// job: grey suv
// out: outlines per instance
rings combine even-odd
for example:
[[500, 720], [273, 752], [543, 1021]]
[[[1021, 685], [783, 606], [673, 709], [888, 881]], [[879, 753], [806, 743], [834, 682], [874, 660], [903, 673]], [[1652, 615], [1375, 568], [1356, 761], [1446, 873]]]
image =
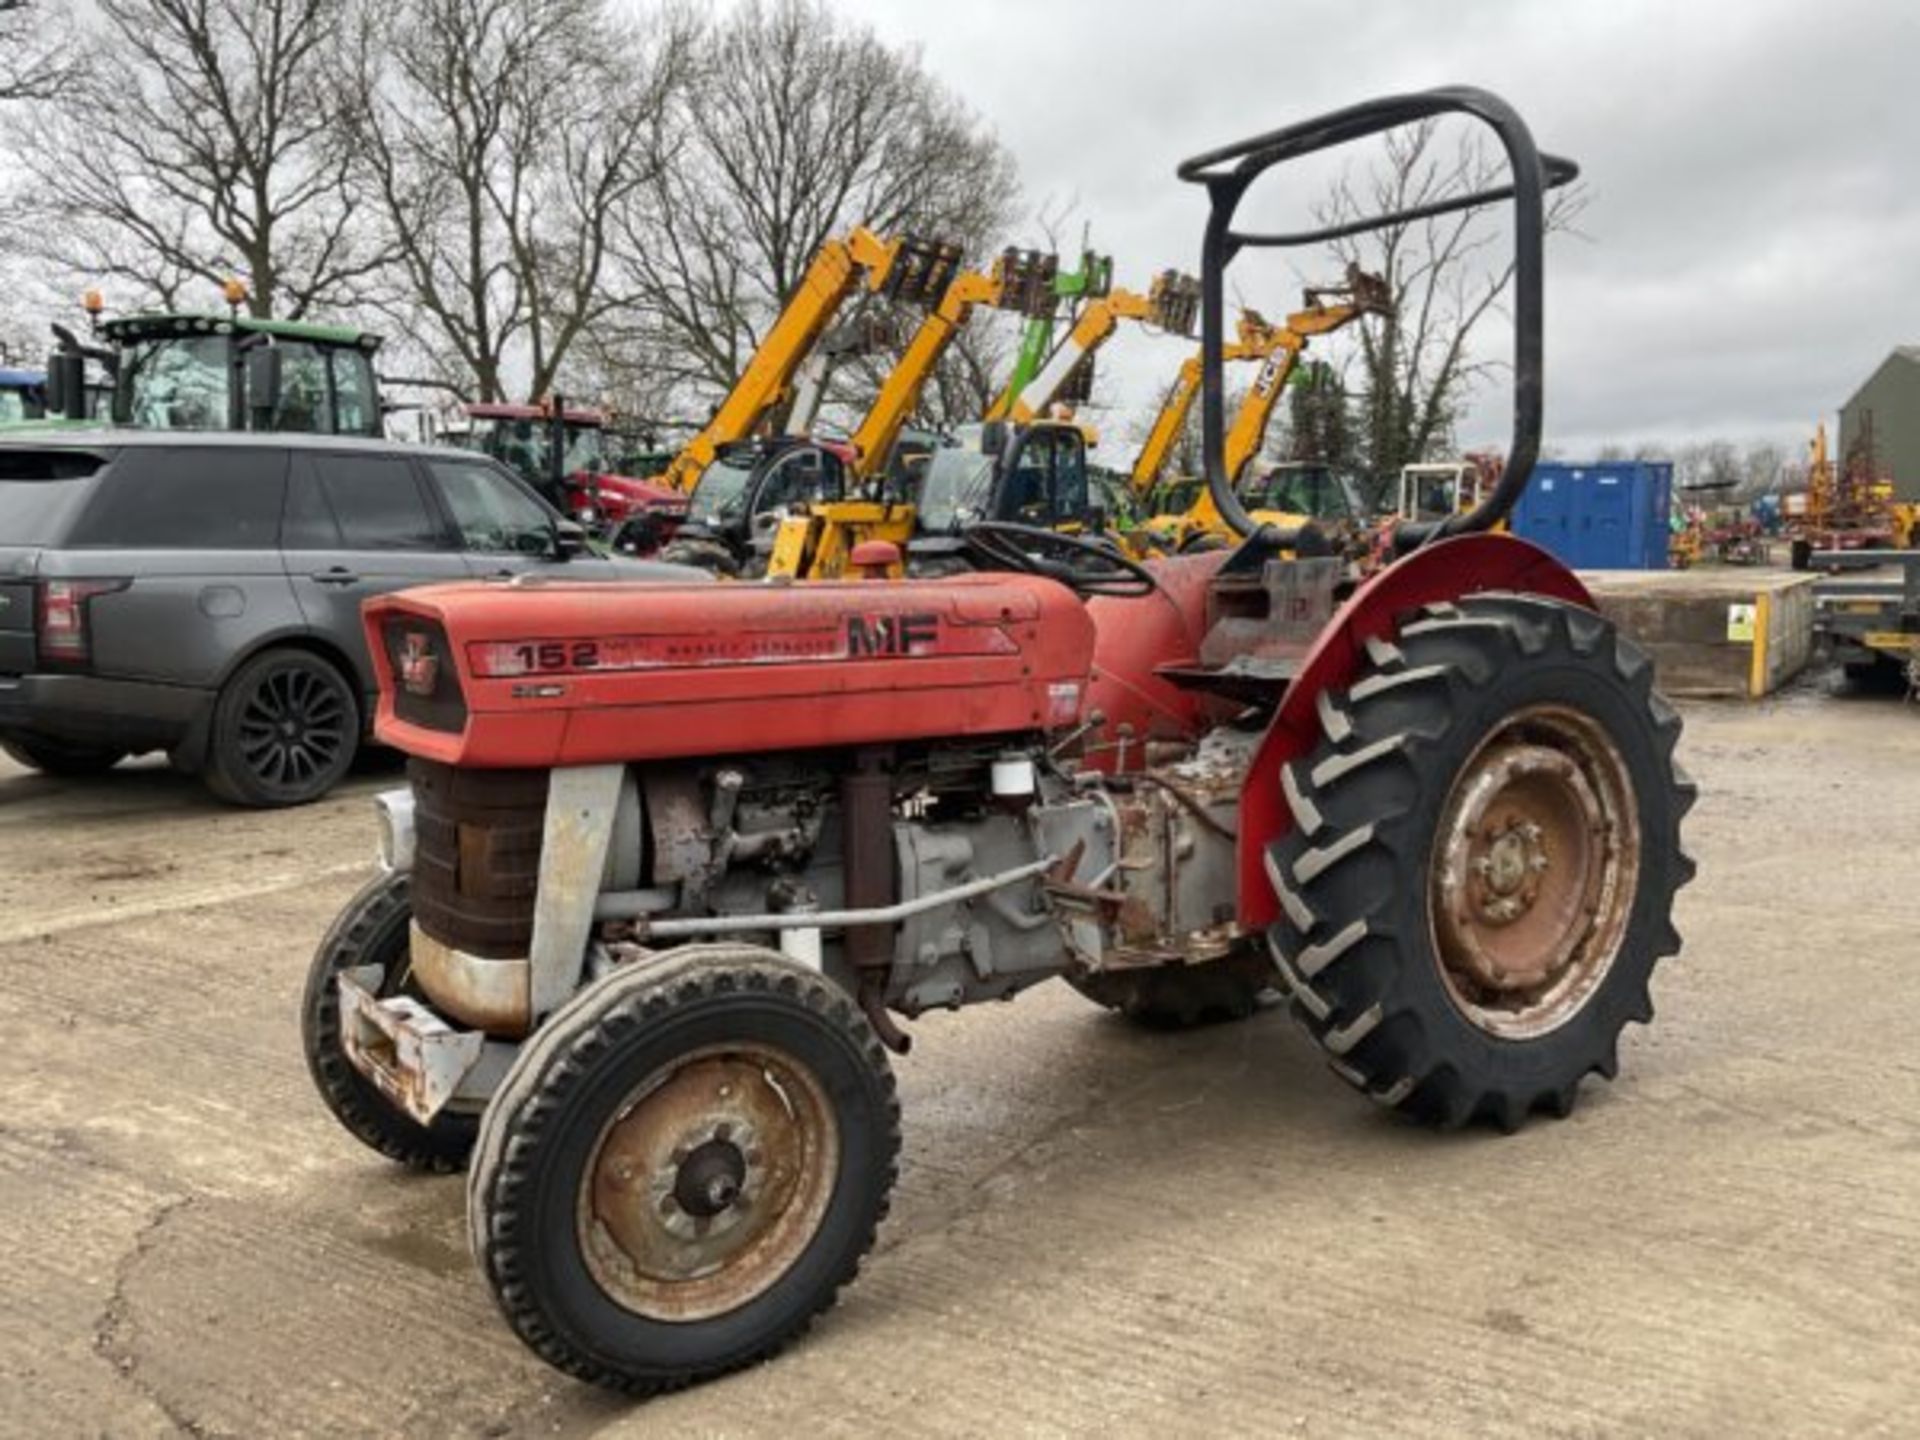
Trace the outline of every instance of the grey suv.
[[59, 775], [103, 771], [128, 754], [166, 749], [179, 769], [201, 774], [215, 794], [236, 803], [264, 806], [301, 803], [321, 796], [344, 775], [371, 720], [374, 681], [358, 610], [369, 595], [427, 582], [551, 571], [571, 579], [706, 578], [680, 567], [586, 555], [582, 534], [505, 467], [467, 452], [303, 435], [184, 435], [102, 430], [23, 435], [0, 440], [0, 746], [23, 763]]

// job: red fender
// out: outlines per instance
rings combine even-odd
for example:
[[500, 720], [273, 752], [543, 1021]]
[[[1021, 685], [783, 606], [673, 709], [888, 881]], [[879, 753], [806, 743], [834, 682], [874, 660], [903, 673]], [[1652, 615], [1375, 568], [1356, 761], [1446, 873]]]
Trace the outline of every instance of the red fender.
[[1314, 644], [1284, 696], [1248, 770], [1240, 798], [1238, 848], [1240, 924], [1250, 930], [1263, 929], [1278, 919], [1278, 902], [1263, 865], [1266, 848], [1291, 825], [1279, 778], [1282, 765], [1311, 751], [1322, 738], [1316, 703], [1322, 691], [1348, 686], [1362, 663], [1366, 640], [1393, 634], [1405, 613], [1424, 605], [1489, 591], [1528, 593], [1594, 609], [1592, 597], [1576, 576], [1552, 555], [1531, 543], [1505, 534], [1472, 534], [1427, 545], [1378, 572], [1352, 594]]

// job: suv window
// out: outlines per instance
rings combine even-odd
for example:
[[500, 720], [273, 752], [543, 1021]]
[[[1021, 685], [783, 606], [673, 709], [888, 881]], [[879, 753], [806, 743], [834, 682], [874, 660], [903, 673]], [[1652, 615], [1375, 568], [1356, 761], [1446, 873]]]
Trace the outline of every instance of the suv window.
[[34, 545], [58, 543], [68, 521], [92, 487], [92, 477], [106, 463], [105, 456], [91, 452], [0, 448], [0, 545]]
[[471, 552], [546, 555], [554, 550], [555, 520], [548, 510], [505, 474], [483, 463], [433, 460], [427, 464], [459, 532], [464, 549]]
[[122, 450], [81, 521], [71, 543], [78, 546], [138, 549], [276, 549], [288, 467], [286, 452], [267, 449], [134, 446]]
[[310, 471], [317, 493], [309, 486], [297, 486], [289, 510], [286, 548], [294, 549], [330, 548], [336, 545], [351, 550], [442, 550], [448, 548], [442, 528], [430, 510], [408, 459], [396, 456], [345, 454], [315, 454], [310, 457]]

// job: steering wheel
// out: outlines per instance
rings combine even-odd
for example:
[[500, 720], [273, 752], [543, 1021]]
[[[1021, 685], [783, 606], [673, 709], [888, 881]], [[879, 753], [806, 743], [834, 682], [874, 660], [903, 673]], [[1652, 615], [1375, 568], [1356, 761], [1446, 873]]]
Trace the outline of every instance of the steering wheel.
[[964, 541], [987, 568], [1034, 574], [1052, 579], [1083, 596], [1108, 596], [1118, 598], [1140, 598], [1154, 593], [1160, 586], [1151, 572], [1113, 547], [1110, 541], [1005, 521], [978, 521], [964, 531]]

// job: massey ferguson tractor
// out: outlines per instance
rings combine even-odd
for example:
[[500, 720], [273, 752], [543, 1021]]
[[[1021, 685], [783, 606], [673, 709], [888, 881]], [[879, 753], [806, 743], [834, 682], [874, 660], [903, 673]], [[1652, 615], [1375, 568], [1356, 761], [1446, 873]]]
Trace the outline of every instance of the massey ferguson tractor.
[[[1337, 1077], [1383, 1106], [1443, 1127], [1568, 1113], [1588, 1072], [1614, 1076], [1623, 1027], [1649, 1018], [1652, 967], [1679, 947], [1671, 904], [1692, 871], [1679, 835], [1693, 792], [1674, 763], [1679, 718], [1655, 691], [1649, 659], [1600, 616], [1576, 578], [1542, 550], [1493, 529], [1526, 487], [1542, 423], [1542, 192], [1573, 177], [1494, 95], [1456, 87], [1369, 102], [1196, 157], [1179, 170], [1211, 198], [1203, 249], [1204, 457], [1213, 503], [1241, 539], [1233, 549], [1134, 563], [1096, 538], [997, 524], [976, 538], [1000, 568], [947, 578], [784, 584], [463, 583], [371, 600], [364, 618], [380, 670], [379, 738], [410, 756], [410, 789], [382, 797], [381, 868], [321, 942], [305, 997], [304, 1044], [320, 1094], [349, 1132], [405, 1165], [467, 1174], [472, 1251], [508, 1322], [531, 1349], [568, 1374], [642, 1395], [712, 1376], [773, 1354], [833, 1301], [872, 1244], [897, 1172], [901, 1117], [889, 1064], [909, 1048], [902, 1022], [1064, 980], [1097, 1004], [1162, 1025], [1247, 1015], [1264, 991], [1280, 995]], [[1252, 525], [1223, 469], [1223, 273], [1243, 247], [1324, 244], [1329, 232], [1249, 233], [1233, 228], [1242, 196], [1270, 167], [1403, 124], [1452, 113], [1484, 121], [1502, 142], [1513, 177], [1500, 189], [1373, 220], [1379, 226], [1511, 199], [1515, 212], [1515, 435], [1502, 479], [1472, 511], [1400, 527], [1393, 563], [1351, 587], [1310, 523], [1283, 530]]]

